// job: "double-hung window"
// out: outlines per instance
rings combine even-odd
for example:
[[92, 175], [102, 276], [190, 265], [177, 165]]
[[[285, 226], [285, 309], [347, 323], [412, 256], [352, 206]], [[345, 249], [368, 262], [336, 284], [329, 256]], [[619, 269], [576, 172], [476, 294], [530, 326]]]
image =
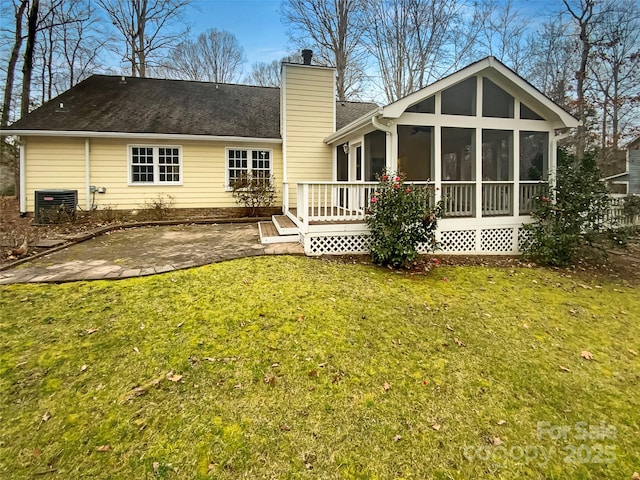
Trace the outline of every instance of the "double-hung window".
[[182, 180], [182, 175], [181, 148], [173, 146], [130, 146], [130, 184], [149, 184], [153, 185], [176, 184], [181, 184]]
[[271, 150], [233, 149], [227, 149], [227, 185], [230, 189], [239, 182], [248, 179], [260, 182], [270, 182], [272, 173], [272, 154]]

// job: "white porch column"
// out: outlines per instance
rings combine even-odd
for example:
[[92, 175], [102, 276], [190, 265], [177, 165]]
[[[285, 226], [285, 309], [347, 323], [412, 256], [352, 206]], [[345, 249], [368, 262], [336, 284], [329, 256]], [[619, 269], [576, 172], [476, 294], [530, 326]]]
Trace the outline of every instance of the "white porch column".
[[90, 187], [90, 141], [88, 137], [85, 140], [85, 198], [86, 210], [89, 211], [92, 207]]
[[26, 169], [26, 146], [24, 142], [20, 139], [18, 139], [19, 151], [19, 183], [20, 187], [19, 204], [19, 209], [21, 214], [26, 213]]
[[513, 180], [514, 188], [513, 211], [513, 216], [520, 216], [520, 211], [519, 203], [520, 197], [520, 129], [514, 129], [513, 134]]
[[433, 162], [434, 168], [433, 177], [435, 192], [435, 199], [436, 203], [442, 200], [442, 159], [441, 136], [441, 126], [436, 124], [433, 128], [434, 138], [434, 146], [433, 150], [434, 154]]

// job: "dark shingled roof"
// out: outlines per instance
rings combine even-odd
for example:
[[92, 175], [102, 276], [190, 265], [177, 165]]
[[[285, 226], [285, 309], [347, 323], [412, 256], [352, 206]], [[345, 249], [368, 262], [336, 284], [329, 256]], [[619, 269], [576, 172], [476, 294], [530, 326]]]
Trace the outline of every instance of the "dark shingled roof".
[[[7, 130], [34, 130], [110, 132], [202, 135], [265, 138], [280, 138], [280, 88], [173, 80], [126, 77], [124, 81], [118, 76], [93, 75], [11, 125]], [[375, 104], [352, 102], [337, 102], [337, 121], [339, 129], [374, 108]]]
[[350, 123], [366, 114], [371, 112], [379, 106], [375, 103], [361, 102], [348, 102], [336, 102], [336, 130], [339, 130]]

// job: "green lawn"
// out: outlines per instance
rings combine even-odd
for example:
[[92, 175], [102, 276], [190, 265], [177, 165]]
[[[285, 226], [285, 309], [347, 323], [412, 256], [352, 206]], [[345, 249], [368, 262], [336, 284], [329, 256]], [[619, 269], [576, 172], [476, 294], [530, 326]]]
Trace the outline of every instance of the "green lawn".
[[131, 280], [50, 285], [0, 287], [0, 478], [183, 478], [378, 478], [627, 479], [640, 469], [640, 298], [637, 288], [563, 276], [550, 270], [442, 266], [426, 275], [407, 276], [385, 269], [295, 257], [259, 257], [227, 262], [202, 268]]

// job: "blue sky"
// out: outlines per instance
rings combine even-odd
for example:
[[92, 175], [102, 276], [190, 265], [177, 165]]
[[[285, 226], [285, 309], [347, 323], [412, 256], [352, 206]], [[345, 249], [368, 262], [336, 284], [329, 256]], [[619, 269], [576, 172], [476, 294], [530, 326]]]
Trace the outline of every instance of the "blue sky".
[[[249, 71], [253, 63], [260, 61], [269, 62], [273, 60], [279, 60], [294, 50], [287, 40], [286, 27], [281, 21], [279, 12], [282, 0], [195, 0], [187, 15], [187, 20], [191, 27], [191, 35], [195, 36], [211, 28], [229, 31], [235, 35], [245, 50], [247, 59], [244, 70]], [[528, 17], [533, 24], [544, 19], [550, 11], [558, 8], [560, 0], [515, 0], [515, 7]]]
[[191, 27], [191, 34], [195, 36], [211, 28], [229, 31], [235, 35], [245, 50], [247, 61], [244, 71], [249, 71], [253, 63], [261, 61], [268, 62], [279, 59], [288, 54], [290, 50], [287, 45], [286, 27], [280, 22], [280, 0], [197, 0], [188, 15], [188, 20]]

